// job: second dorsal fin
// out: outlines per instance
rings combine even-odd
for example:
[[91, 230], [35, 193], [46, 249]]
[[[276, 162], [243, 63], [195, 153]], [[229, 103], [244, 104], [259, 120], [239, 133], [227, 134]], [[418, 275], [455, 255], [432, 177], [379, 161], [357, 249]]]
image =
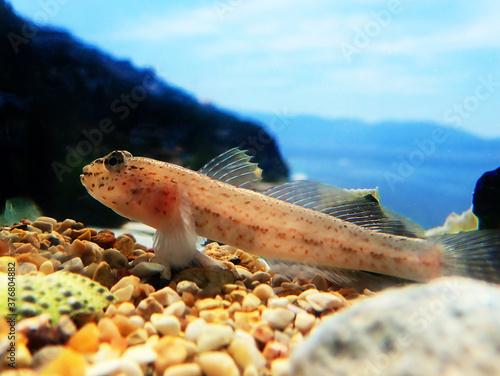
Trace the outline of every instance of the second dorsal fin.
[[270, 189], [264, 193], [268, 196], [324, 213], [354, 224], [376, 231], [384, 232], [384, 233], [409, 237], [423, 237], [424, 233], [423, 229], [415, 223], [384, 208], [372, 194], [361, 196], [346, 190], [315, 182], [305, 181], [295, 181], [277, 186]]
[[256, 163], [252, 163], [249, 161], [253, 158], [244, 151], [237, 148], [233, 148], [216, 157], [202, 167], [199, 172], [209, 177], [241, 188], [253, 189], [255, 185], [261, 181], [261, 170]]

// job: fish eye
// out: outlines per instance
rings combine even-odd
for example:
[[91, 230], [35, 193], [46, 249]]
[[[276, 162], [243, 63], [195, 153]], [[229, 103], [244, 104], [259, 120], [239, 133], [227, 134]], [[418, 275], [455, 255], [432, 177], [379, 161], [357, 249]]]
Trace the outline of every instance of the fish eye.
[[131, 153], [127, 153], [120, 151], [115, 151], [106, 156], [104, 160], [104, 164], [106, 168], [108, 171], [112, 171], [121, 168], [124, 164], [126, 157]]

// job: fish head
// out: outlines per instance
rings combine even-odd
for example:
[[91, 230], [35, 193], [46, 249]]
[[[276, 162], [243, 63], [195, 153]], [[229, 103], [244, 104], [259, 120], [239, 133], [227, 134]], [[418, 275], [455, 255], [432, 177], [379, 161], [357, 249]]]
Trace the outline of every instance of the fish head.
[[161, 179], [165, 172], [166, 163], [142, 157], [133, 157], [131, 153], [127, 151], [118, 150], [110, 153], [103, 158], [99, 158], [84, 167], [80, 179], [90, 195], [122, 216], [139, 221], [157, 228], [174, 213], [178, 202], [178, 190], [175, 183], [170, 180], [165, 185], [165, 179]]

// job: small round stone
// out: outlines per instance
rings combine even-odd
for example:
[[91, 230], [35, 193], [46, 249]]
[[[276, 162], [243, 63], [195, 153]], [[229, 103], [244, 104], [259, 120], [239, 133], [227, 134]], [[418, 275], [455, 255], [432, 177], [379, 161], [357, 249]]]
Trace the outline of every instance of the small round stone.
[[114, 245], [116, 249], [118, 249], [123, 254], [127, 257], [133, 254], [134, 249], [135, 241], [130, 238], [129, 236], [125, 235], [121, 235], [116, 238], [116, 241]]
[[110, 267], [106, 262], [102, 261], [98, 266], [95, 271], [94, 275], [92, 279], [97, 282], [106, 287], [110, 288], [113, 284], [116, 279], [116, 278], [113, 272]]
[[53, 263], [49, 260], [43, 262], [39, 269], [39, 271], [47, 275], [50, 274], [54, 272], [54, 267]]
[[222, 308], [223, 304], [222, 300], [218, 299], [210, 298], [204, 298], [206, 299], [199, 300], [195, 302], [195, 307], [200, 311], [208, 309]]
[[102, 257], [103, 257], [103, 261], [107, 262], [111, 268], [116, 269], [120, 269], [127, 266], [128, 262], [127, 258], [121, 253], [118, 250], [111, 248], [104, 250]]
[[254, 294], [252, 293], [248, 293], [244, 298], [242, 302], [242, 307], [243, 311], [250, 312], [256, 310], [259, 306], [261, 304], [261, 300]]
[[185, 331], [185, 338], [188, 340], [195, 342], [197, 341], [203, 329], [206, 327], [207, 323], [206, 321], [200, 318], [195, 320], [188, 324]]
[[176, 291], [169, 287], [166, 287], [151, 294], [150, 293], [150, 297], [154, 298], [155, 300], [165, 307], [170, 305], [176, 302], [181, 300], [181, 298]]
[[157, 354], [150, 346], [146, 345], [136, 345], [128, 348], [125, 352], [123, 356], [124, 358], [128, 358], [135, 361], [140, 364], [146, 364], [154, 362], [157, 358]]
[[320, 312], [325, 311], [323, 310], [338, 308], [342, 306], [344, 302], [342, 298], [333, 294], [325, 292], [321, 292], [317, 293], [308, 295], [305, 299], [312, 307], [315, 311]]
[[251, 365], [255, 366], [259, 371], [266, 366], [266, 360], [257, 347], [254, 338], [248, 333], [242, 330], [238, 329], [235, 334], [235, 336], [228, 348], [228, 352], [233, 358], [241, 370]]
[[138, 264], [130, 270], [130, 273], [140, 278], [151, 277], [160, 275], [164, 275], [166, 271], [166, 267], [162, 264], [147, 262], [142, 263]]
[[197, 339], [197, 343], [199, 351], [202, 352], [216, 350], [226, 346], [231, 342], [234, 336], [233, 330], [230, 326], [226, 325], [216, 324], [207, 324], [201, 331], [201, 332]]
[[240, 373], [233, 359], [227, 353], [215, 351], [211, 351], [200, 354], [197, 360], [201, 368], [204, 375], [209, 376], [240, 376]]
[[154, 326], [157, 331], [162, 335], [166, 335], [175, 336], [179, 335], [181, 327], [177, 316], [155, 313], [151, 315], [151, 322]]
[[298, 313], [295, 318], [294, 324], [297, 329], [302, 333], [306, 333], [309, 332], [314, 325], [316, 321], [316, 317], [314, 315], [307, 313]]
[[[184, 363], [186, 364], [181, 364], [172, 366], [167, 369], [164, 373], [163, 376], [202, 376], [202, 372], [201, 368], [198, 364], [194, 363]], [[221, 376], [223, 375], [218, 375]]]
[[186, 304], [181, 300], [176, 302], [175, 302], [170, 305], [166, 307], [163, 313], [165, 315], [173, 315], [179, 318], [183, 317], [186, 310]]
[[134, 285], [130, 285], [119, 289], [114, 292], [115, 297], [117, 298], [119, 302], [126, 302], [132, 299], [133, 294], [134, 290]]
[[32, 224], [32, 226], [37, 228], [43, 231], [44, 232], [51, 233], [53, 229], [53, 224], [47, 221], [35, 220]]
[[253, 293], [253, 294], [261, 300], [265, 301], [276, 296], [272, 287], [266, 283], [262, 283], [260, 284], [254, 288]]
[[295, 316], [295, 314], [287, 309], [283, 308], [274, 308], [268, 315], [267, 319], [269, 326], [273, 329], [282, 330], [286, 328], [293, 320]]
[[197, 296], [202, 290], [197, 286], [195, 282], [185, 280], [178, 283], [177, 284], [177, 293], [182, 295], [185, 292], [191, 293], [195, 296]]

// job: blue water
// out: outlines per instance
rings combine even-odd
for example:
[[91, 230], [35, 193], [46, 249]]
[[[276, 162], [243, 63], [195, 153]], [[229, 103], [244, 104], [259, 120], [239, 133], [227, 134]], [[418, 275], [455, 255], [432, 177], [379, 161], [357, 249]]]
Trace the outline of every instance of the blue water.
[[385, 123], [370, 125], [351, 120], [328, 120], [306, 116], [300, 116], [282, 120], [283, 124], [278, 127], [273, 115], [252, 114], [252, 118], [261, 121], [277, 138], [284, 157], [291, 169], [292, 177], [317, 181], [344, 188], [379, 188], [382, 204], [390, 209], [415, 221], [425, 228], [440, 226], [451, 212], [460, 213], [470, 208], [476, 182], [484, 172], [494, 170], [500, 166], [500, 139], [485, 140], [460, 131], [429, 123]]

